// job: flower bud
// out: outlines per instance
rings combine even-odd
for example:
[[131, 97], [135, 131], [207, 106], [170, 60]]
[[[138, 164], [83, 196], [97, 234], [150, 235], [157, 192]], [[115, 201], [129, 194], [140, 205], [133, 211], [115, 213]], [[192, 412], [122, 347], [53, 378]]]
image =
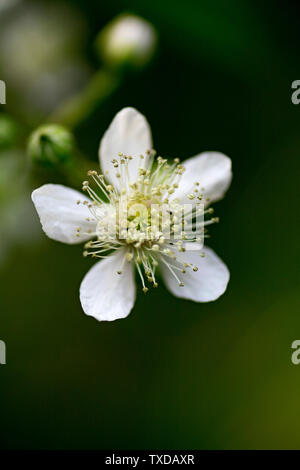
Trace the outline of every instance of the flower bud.
[[48, 167], [54, 167], [66, 163], [71, 157], [74, 150], [74, 141], [73, 136], [64, 126], [53, 124], [45, 125], [40, 127], [32, 133], [29, 139], [27, 151], [32, 162], [41, 166]]
[[6, 114], [0, 114], [0, 150], [7, 149], [15, 145], [19, 132], [19, 128], [17, 123], [16, 122], [13, 118]]
[[122, 14], [109, 23], [99, 34], [96, 40], [96, 46], [99, 53], [103, 60], [113, 65], [120, 66], [127, 64], [136, 67], [141, 67], [149, 61], [154, 52], [156, 44], [156, 32], [153, 26], [147, 21], [135, 15]]

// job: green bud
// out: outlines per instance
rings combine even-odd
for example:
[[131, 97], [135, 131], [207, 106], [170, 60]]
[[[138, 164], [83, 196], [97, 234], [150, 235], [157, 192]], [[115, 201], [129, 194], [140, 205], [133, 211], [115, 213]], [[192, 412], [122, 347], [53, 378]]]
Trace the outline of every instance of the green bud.
[[103, 60], [111, 65], [118, 66], [129, 65], [135, 67], [142, 67], [150, 60], [155, 50], [157, 38], [155, 29], [149, 22], [135, 15], [122, 14], [109, 23], [99, 34], [96, 40], [96, 47]]
[[71, 157], [74, 151], [74, 139], [72, 134], [64, 126], [53, 124], [44, 125], [35, 130], [30, 136], [27, 149], [29, 157], [33, 163], [46, 167], [54, 167], [66, 163]]
[[18, 137], [19, 131], [19, 127], [15, 120], [10, 116], [6, 114], [0, 114], [0, 150], [2, 150], [10, 148], [14, 146]]

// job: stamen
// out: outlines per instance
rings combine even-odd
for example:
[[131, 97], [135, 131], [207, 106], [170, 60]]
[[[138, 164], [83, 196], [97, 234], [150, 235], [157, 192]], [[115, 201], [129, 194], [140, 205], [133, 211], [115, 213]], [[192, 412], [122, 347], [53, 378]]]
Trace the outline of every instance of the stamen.
[[[200, 183], [196, 180], [186, 195], [191, 202], [191, 209], [183, 211], [180, 202], [175, 196], [185, 169], [177, 157], [170, 163], [159, 155], [154, 168], [154, 159], [156, 152], [148, 149], [143, 155], [136, 157], [119, 152], [116, 158], [112, 158], [112, 166], [120, 183], [120, 192], [105, 180], [106, 173], [102, 175], [93, 170], [87, 172], [96, 188], [90, 186], [89, 181], [84, 181], [82, 188], [92, 200], [77, 201], [77, 204], [84, 204], [89, 210], [92, 216], [85, 218], [86, 222], [96, 222], [96, 230], [87, 229], [83, 232], [82, 227], [76, 227], [76, 236], [81, 237], [89, 236], [94, 239], [84, 244], [83, 257], [104, 258], [122, 247], [127, 247], [126, 253], [117, 272], [121, 275], [126, 262], [134, 262], [141, 280], [143, 290], [146, 294], [148, 288], [145, 284], [145, 278], [156, 288], [155, 270], [159, 262], [164, 263], [175, 278], [180, 287], [184, 285], [176, 273], [185, 274], [187, 269], [197, 272], [199, 267], [183, 261], [179, 256], [187, 250], [184, 241], [201, 244], [203, 239], [208, 237], [206, 226], [216, 223], [220, 220], [216, 217], [203, 221], [201, 227], [196, 223], [198, 216], [204, 217], [213, 214], [214, 210], [210, 207], [204, 210], [201, 201], [204, 196], [204, 188], [200, 188]], [[135, 182], [130, 180], [130, 170], [129, 166], [134, 157], [139, 159], [139, 166]], [[146, 209], [146, 217], [137, 215], [130, 215], [130, 208], [135, 204], [143, 204]], [[124, 207], [124, 215], [119, 211]], [[200, 256], [205, 256], [203, 251]]]

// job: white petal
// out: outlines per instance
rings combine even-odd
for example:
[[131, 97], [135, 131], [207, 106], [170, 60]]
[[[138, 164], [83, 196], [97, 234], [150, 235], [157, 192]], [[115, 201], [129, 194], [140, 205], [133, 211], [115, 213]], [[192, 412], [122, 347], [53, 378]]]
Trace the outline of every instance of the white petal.
[[187, 268], [185, 274], [175, 271], [184, 284], [181, 288], [178, 283], [167, 267], [162, 263], [159, 265], [165, 282], [169, 290], [177, 297], [188, 299], [198, 302], [206, 302], [215, 300], [225, 292], [229, 279], [229, 270], [216, 254], [210, 248], [204, 248], [205, 257], [201, 257], [200, 252], [185, 252], [181, 257], [183, 262], [191, 263], [199, 268], [196, 273], [191, 268]]
[[121, 265], [127, 250], [121, 249], [114, 254], [94, 265], [86, 275], [83, 280], [80, 287], [80, 300], [84, 311], [87, 315], [95, 317], [98, 321], [111, 321], [127, 317], [131, 310], [134, 304], [136, 295], [136, 290], [133, 265], [126, 260], [122, 268], [122, 274], [117, 273]]
[[119, 182], [115, 175], [116, 171], [111, 162], [112, 158], [118, 158], [119, 151], [134, 158], [129, 162], [129, 171], [130, 179], [133, 183], [136, 178], [138, 168], [140, 164], [140, 160], [139, 156], [152, 148], [152, 142], [150, 126], [143, 115], [133, 108], [128, 107], [123, 109], [116, 115], [102, 139], [100, 144], [99, 153], [100, 164], [103, 174], [108, 170], [110, 175], [105, 175], [108, 180], [119, 190]]
[[[35, 190], [32, 194], [32, 200], [39, 215], [43, 230], [49, 238], [62, 242], [70, 244], [80, 243], [91, 238], [91, 235], [87, 234], [88, 229], [94, 231], [96, 226], [95, 221], [86, 221], [85, 218], [92, 217], [86, 205], [76, 203], [80, 200], [81, 202], [87, 199], [84, 195], [77, 191], [61, 185], [53, 184], [47, 184]], [[79, 227], [81, 228], [79, 236], [77, 230]]]
[[[216, 201], [222, 198], [230, 185], [232, 177], [231, 164], [231, 159], [222, 153], [216, 152], [205, 152], [181, 162], [186, 169], [182, 176], [179, 187], [174, 193], [174, 197], [182, 200], [195, 189], [194, 183], [199, 181], [199, 188], [205, 188], [204, 197], [209, 197], [211, 202]], [[190, 202], [188, 199], [186, 202]]]

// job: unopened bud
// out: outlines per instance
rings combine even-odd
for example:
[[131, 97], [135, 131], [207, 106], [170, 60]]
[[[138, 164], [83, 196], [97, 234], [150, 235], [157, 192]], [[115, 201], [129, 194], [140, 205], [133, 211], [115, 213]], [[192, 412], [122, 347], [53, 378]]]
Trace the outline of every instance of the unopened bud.
[[74, 141], [73, 136], [67, 129], [60, 125], [52, 124], [48, 125], [44, 125], [40, 127], [31, 134], [28, 144], [28, 154], [33, 163], [46, 167], [53, 167], [67, 162], [71, 157], [74, 150]]
[[136, 67], [143, 67], [150, 59], [154, 52], [156, 44], [156, 32], [153, 26], [147, 21], [135, 15], [123, 14], [116, 18], [111, 22], [100, 32], [96, 41], [96, 46], [101, 57], [110, 64], [121, 66], [127, 64]]

